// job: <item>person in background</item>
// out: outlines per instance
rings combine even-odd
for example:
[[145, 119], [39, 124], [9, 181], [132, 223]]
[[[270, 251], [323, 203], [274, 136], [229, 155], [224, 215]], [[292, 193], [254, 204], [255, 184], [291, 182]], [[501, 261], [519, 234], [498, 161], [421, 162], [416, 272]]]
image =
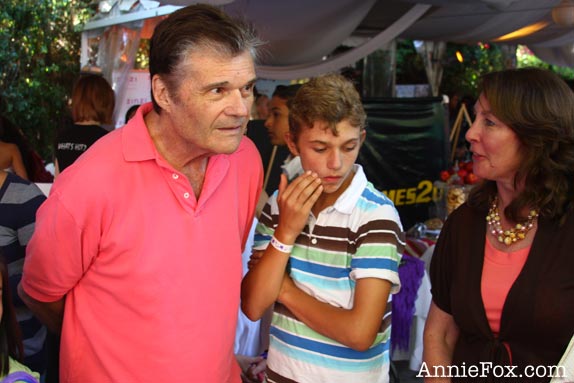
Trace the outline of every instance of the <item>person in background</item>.
[[[424, 341], [424, 361], [421, 371], [432, 382], [434, 367], [491, 365], [507, 371], [504, 366], [515, 366], [514, 373], [526, 379], [528, 366], [556, 366], [574, 333], [574, 245], [572, 238], [574, 227], [574, 95], [563, 80], [550, 71], [533, 68], [522, 68], [489, 73], [483, 76], [480, 85], [480, 96], [474, 107], [476, 117], [466, 136], [472, 153], [474, 173], [484, 181], [473, 188], [466, 203], [451, 213], [441, 231], [431, 263], [432, 302], [425, 328]], [[484, 374], [484, 381], [497, 381], [491, 369]], [[534, 376], [533, 381], [549, 381], [551, 376]], [[468, 381], [468, 376], [452, 377], [452, 381]], [[451, 376], [436, 380], [451, 381]]]
[[94, 74], [80, 75], [73, 89], [71, 100], [71, 110], [73, 125], [66, 127], [57, 137], [55, 147], [55, 172], [56, 176], [69, 166], [92, 145], [99, 139], [109, 132], [101, 126], [112, 122], [115, 100], [115, 94], [108, 82], [103, 77]]
[[4, 116], [0, 116], [0, 170], [3, 170], [15, 173], [17, 175], [21, 178], [27, 180], [28, 178], [27, 172], [23, 161], [21, 152], [16, 144], [3, 141], [6, 128], [11, 124]]
[[[15, 164], [8, 167], [0, 167], [2, 169], [14, 172], [22, 178], [37, 183], [49, 183], [53, 181], [53, 175], [47, 169], [43, 159], [32, 146], [20, 129], [16, 126], [6, 117], [0, 115], [0, 144], [4, 143], [10, 145], [1, 145], [3, 150], [0, 150], [0, 158], [7, 158]], [[7, 152], [10, 156], [5, 156]]]
[[[21, 279], [26, 247], [34, 231], [36, 213], [39, 207], [46, 199], [41, 190], [34, 184], [14, 174], [0, 170], [0, 249], [8, 267], [10, 290], [13, 294], [12, 301], [17, 311], [17, 319], [21, 330], [24, 348], [24, 363], [34, 371], [43, 372], [46, 367], [46, 360], [45, 343], [47, 330], [19, 298], [17, 294], [17, 286]], [[8, 285], [8, 279], [3, 282]]]
[[125, 122], [127, 125], [127, 123], [136, 113], [140, 105], [138, 104], [134, 105], [133, 105], [126, 111], [125, 118]]
[[55, 331], [61, 331], [60, 382], [176, 382], [189, 381], [238, 383], [241, 372], [232, 352], [241, 284], [241, 253], [248, 237], [263, 179], [260, 157], [254, 145], [244, 134], [253, 100], [253, 89], [256, 79], [254, 60], [260, 40], [248, 24], [231, 18], [216, 7], [199, 4], [178, 9], [157, 25], [151, 38], [149, 61], [152, 103], [143, 104], [128, 124], [105, 135], [58, 177], [47, 200], [38, 211], [36, 229], [28, 248], [19, 294], [29, 307]]
[[288, 179], [292, 179], [302, 173], [299, 159], [290, 153], [287, 145], [286, 136], [289, 131], [289, 103], [295, 96], [302, 84], [294, 84], [289, 86], [281, 85], [277, 86], [274, 92], [269, 105], [270, 111], [268, 118], [265, 121], [265, 127], [267, 128], [269, 139], [274, 146], [277, 146], [277, 154], [275, 158], [275, 166], [272, 167], [265, 190], [269, 196], [278, 188], [280, 175], [283, 172], [287, 174]]
[[33, 371], [22, 363], [24, 351], [20, 337], [20, 331], [16, 317], [16, 309], [13, 305], [12, 301], [12, 297], [7, 268], [2, 255], [0, 250], [0, 380], [11, 374], [18, 372], [23, 372], [28, 374], [35, 379], [41, 378], [38, 373]]
[[254, 112], [252, 114], [252, 119], [256, 119], [263, 120], [267, 119], [269, 112], [269, 97], [266, 95], [255, 91], [255, 99], [253, 107]]
[[282, 175], [278, 191], [271, 196], [261, 215], [255, 238], [254, 249], [259, 251], [242, 283], [242, 309], [250, 319], [257, 320], [275, 301], [266, 373], [267, 382], [365, 383], [389, 382], [390, 294], [398, 291], [400, 284], [398, 271], [404, 240], [401, 223], [393, 203], [367, 180], [361, 166], [355, 163], [366, 134], [365, 127], [366, 117], [359, 94], [351, 82], [339, 75], [328, 75], [313, 79], [302, 85], [289, 106], [290, 129], [286, 139], [290, 150], [300, 157], [305, 173], [288, 184], [286, 175]]

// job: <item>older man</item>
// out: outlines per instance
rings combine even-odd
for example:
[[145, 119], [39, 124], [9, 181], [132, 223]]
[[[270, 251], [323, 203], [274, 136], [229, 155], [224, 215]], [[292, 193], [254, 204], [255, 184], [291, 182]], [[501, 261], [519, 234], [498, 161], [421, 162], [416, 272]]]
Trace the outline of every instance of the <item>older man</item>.
[[156, 27], [150, 46], [150, 66], [152, 103], [142, 106], [126, 126], [103, 137], [58, 178], [47, 201], [39, 211], [36, 231], [29, 246], [19, 293], [31, 308], [53, 329], [62, 328], [60, 382], [239, 382], [240, 372], [232, 354], [241, 276], [241, 252], [249, 232], [262, 182], [261, 162], [255, 146], [243, 136], [252, 103], [255, 78], [254, 59], [259, 41], [251, 29], [211, 6], [196, 5], [183, 8], [172, 14]]

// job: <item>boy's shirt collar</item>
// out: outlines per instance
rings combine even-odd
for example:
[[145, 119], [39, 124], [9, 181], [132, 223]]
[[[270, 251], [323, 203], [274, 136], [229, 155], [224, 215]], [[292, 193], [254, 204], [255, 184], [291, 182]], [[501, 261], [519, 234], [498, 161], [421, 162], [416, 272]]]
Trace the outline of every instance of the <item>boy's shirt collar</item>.
[[351, 182], [347, 188], [339, 197], [332, 206], [325, 211], [329, 212], [334, 209], [344, 214], [351, 214], [357, 204], [360, 197], [368, 182], [365, 174], [361, 165], [357, 164], [353, 165], [354, 176]]

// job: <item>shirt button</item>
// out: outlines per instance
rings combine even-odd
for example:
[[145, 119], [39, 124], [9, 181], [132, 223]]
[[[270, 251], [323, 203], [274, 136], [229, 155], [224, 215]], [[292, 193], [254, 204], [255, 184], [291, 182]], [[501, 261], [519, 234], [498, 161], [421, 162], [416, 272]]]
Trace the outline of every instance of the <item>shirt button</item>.
[[172, 176], [173, 179], [178, 179], [179, 177], [179, 175], [175, 173], [173, 173]]
[[311, 243], [313, 244], [317, 244], [317, 239], [316, 238], [312, 238]]
[[183, 196], [184, 196], [185, 199], [188, 199], [190, 195], [188, 192], [185, 192]]

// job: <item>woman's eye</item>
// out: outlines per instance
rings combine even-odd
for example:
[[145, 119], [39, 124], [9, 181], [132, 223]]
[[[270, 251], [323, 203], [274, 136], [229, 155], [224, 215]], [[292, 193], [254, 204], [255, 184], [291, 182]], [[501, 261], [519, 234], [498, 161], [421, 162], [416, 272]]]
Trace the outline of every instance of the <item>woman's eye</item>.
[[495, 124], [495, 122], [491, 120], [487, 119], [485, 119], [485, 124], [488, 126], [494, 126]]

